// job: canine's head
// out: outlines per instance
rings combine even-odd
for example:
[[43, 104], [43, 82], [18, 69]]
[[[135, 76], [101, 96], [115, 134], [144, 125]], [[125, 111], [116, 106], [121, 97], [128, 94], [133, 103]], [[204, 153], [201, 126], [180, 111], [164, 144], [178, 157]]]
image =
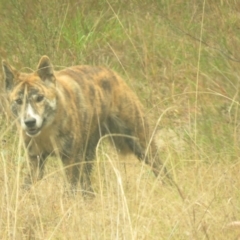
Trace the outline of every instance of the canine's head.
[[39, 135], [44, 128], [49, 125], [53, 122], [56, 109], [57, 100], [56, 97], [55, 78], [53, 68], [48, 57], [44, 55], [40, 60], [36, 71], [30, 74], [24, 73], [19, 72], [12, 67], [5, 61], [2, 62], [3, 70], [5, 81], [5, 89], [8, 94], [12, 112], [13, 112], [14, 116], [18, 118], [21, 126], [28, 136], [33, 137]]

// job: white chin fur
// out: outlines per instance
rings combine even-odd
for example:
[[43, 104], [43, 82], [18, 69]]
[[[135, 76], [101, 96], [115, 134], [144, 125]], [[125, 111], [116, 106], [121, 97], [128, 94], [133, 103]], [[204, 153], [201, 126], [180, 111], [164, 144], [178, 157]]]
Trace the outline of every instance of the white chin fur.
[[40, 135], [41, 131], [42, 130], [39, 131], [35, 134], [31, 134], [27, 132], [26, 131], [26, 135], [28, 135], [30, 137], [38, 137], [36, 136]]

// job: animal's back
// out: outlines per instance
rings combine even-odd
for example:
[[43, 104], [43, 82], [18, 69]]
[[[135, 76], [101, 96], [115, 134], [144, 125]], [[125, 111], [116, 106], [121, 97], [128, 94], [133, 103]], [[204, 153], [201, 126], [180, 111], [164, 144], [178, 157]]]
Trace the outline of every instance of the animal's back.
[[[102, 123], [109, 118], [118, 118], [127, 123], [132, 130], [137, 129], [137, 125], [142, 125], [142, 122], [146, 122], [142, 105], [138, 98], [136, 96], [121, 77], [114, 72], [105, 68], [88, 66], [75, 66], [63, 70], [56, 73], [56, 77], [59, 82], [67, 93], [65, 95], [71, 97], [73, 102], [80, 108], [84, 108], [88, 110], [89, 114], [93, 121], [92, 125], [97, 125], [95, 121]], [[79, 109], [79, 114], [83, 113]], [[66, 99], [65, 102], [68, 104]]]

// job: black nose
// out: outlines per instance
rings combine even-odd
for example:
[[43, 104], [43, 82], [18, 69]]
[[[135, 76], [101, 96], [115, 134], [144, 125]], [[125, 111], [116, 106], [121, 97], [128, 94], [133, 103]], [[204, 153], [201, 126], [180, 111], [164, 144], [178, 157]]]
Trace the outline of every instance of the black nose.
[[35, 126], [36, 122], [36, 119], [34, 118], [28, 118], [27, 120], [26, 118], [24, 122], [26, 126], [30, 128]]

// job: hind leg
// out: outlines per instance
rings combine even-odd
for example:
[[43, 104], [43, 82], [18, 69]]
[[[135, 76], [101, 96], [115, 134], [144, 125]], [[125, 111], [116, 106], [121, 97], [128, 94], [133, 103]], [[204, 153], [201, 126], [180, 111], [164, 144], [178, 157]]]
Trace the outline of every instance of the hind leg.
[[154, 141], [150, 141], [152, 142], [149, 144], [147, 152], [145, 156], [145, 160], [146, 164], [150, 165], [152, 169], [152, 170], [156, 177], [158, 177], [162, 171], [164, 176], [168, 176], [167, 170], [165, 166], [164, 167], [159, 156], [159, 153]]
[[167, 170], [162, 163], [159, 154], [157, 147], [150, 133], [149, 126], [145, 118], [138, 118], [138, 120], [135, 124], [135, 129], [133, 133], [130, 135], [135, 136], [135, 138], [126, 138], [125, 141], [131, 151], [136, 155], [139, 160], [143, 161], [148, 165], [150, 166], [155, 176], [158, 177], [162, 172], [164, 176], [169, 177], [168, 174]]
[[167, 172], [166, 168], [162, 169], [163, 165], [158, 155], [158, 152], [154, 142], [153, 142], [149, 133], [149, 128], [148, 124], [146, 120], [142, 115], [142, 114], [137, 111], [135, 111], [135, 117], [131, 119], [136, 121], [132, 122], [126, 116], [126, 121], [117, 117], [110, 118], [107, 126], [107, 132], [121, 134], [118, 136], [111, 136], [111, 140], [117, 149], [124, 153], [133, 152], [139, 160], [143, 161], [151, 167], [153, 172], [157, 178], [162, 170], [167, 176]]
[[156, 177], [160, 177], [159, 176], [163, 171], [163, 176], [168, 178], [169, 180], [170, 178], [170, 177], [166, 168], [162, 163], [160, 158], [159, 155], [155, 142], [151, 141], [151, 142], [148, 147], [148, 144], [147, 146], [142, 144], [137, 140], [131, 139], [126, 140], [126, 141], [130, 149], [136, 156], [140, 161], [144, 161], [145, 163], [151, 167], [152, 171]]

